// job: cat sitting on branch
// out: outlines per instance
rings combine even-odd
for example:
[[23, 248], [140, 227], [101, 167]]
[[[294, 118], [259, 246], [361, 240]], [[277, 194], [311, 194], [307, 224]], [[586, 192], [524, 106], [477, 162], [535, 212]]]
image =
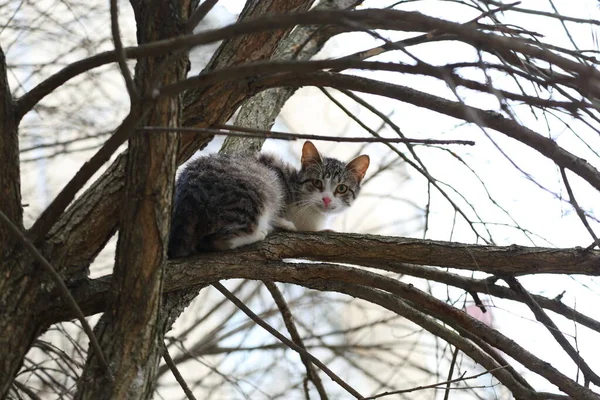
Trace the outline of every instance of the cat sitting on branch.
[[176, 183], [169, 247], [169, 258], [181, 257], [205, 251], [225, 250], [235, 248], [262, 240], [275, 229], [295, 231], [317, 231], [322, 229], [330, 216], [343, 212], [351, 206], [360, 192], [360, 185], [369, 165], [369, 157], [361, 154], [347, 164], [334, 158], [322, 157], [312, 142], [306, 141], [302, 147], [301, 168], [297, 169], [273, 155], [261, 154], [257, 156], [212, 154], [198, 158], [185, 167]]

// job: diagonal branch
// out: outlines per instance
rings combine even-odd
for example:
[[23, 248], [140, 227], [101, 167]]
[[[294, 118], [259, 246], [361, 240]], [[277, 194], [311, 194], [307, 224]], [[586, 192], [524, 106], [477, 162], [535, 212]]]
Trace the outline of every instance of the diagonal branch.
[[138, 96], [136, 88], [130, 71], [127, 65], [125, 51], [122, 44], [120, 33], [118, 18], [119, 14], [118, 9], [118, 0], [110, 0], [111, 30], [117, 58], [117, 62], [123, 76], [130, 99], [130, 103], [133, 105]]
[[317, 366], [332, 379], [358, 400], [364, 397], [338, 376], [319, 360], [303, 348], [288, 339], [268, 324], [254, 313], [220, 283], [216, 282], [212, 285], [250, 318], [260, 326], [285, 344], [290, 348], [308, 359]]
[[77, 193], [111, 156], [128, 138], [133, 132], [141, 117], [140, 113], [138, 108], [134, 107], [112, 136], [103, 145], [89, 161], [85, 163], [44, 211], [28, 231], [29, 238], [35, 243], [43, 239], [53, 226], [61, 217], [63, 212], [74, 198]]
[[[306, 350], [306, 348], [294, 322], [293, 316], [283, 295], [274, 282], [270, 281], [263, 281], [263, 282], [271, 294], [282, 316], [285, 325], [294, 343]], [[311, 380], [315, 386], [319, 394], [321, 399], [328, 399], [328, 397], [322, 382], [316, 370], [308, 358], [304, 354], [299, 354], [307, 372], [307, 378]]]
[[91, 327], [85, 318], [85, 316], [62, 279], [53, 267], [24, 235], [14, 223], [0, 209], [0, 217], [4, 226], [8, 228], [34, 258], [50, 277], [58, 289], [63, 301], [65, 301], [73, 312], [81, 324], [83, 329], [88, 337], [96, 355], [108, 379], [112, 379], [109, 367], [106, 359], [101, 349], [97, 339]]
[[600, 378], [591, 368], [579, 354], [578, 352], [565, 337], [556, 325], [543, 310], [535, 300], [516, 278], [512, 277], [507, 277], [503, 278], [508, 284], [512, 290], [519, 294], [535, 316], [537, 320], [543, 324], [554, 338], [574, 362], [583, 373], [585, 380], [591, 382], [600, 387]]

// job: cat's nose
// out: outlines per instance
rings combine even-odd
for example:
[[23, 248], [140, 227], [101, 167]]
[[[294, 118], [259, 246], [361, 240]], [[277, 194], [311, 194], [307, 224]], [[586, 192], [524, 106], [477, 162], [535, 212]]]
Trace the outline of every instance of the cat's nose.
[[322, 199], [325, 206], [325, 208], [326, 206], [327, 208], [331, 201], [331, 198], [329, 197], [323, 197]]

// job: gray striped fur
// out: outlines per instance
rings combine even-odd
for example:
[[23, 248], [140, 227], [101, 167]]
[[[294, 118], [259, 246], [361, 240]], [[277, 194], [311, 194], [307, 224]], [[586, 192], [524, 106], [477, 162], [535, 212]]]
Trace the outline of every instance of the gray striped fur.
[[[347, 165], [339, 160], [321, 157], [312, 143], [306, 142], [303, 149], [302, 167], [299, 171], [273, 155], [262, 154], [257, 157], [215, 154], [198, 158], [187, 165], [177, 180], [173, 205], [172, 225], [169, 243], [169, 257], [180, 257], [204, 251], [223, 250], [234, 248], [261, 240], [276, 228], [290, 230], [313, 231], [321, 229], [327, 218], [350, 207], [360, 190], [360, 182], [368, 165], [368, 156], [362, 156]], [[345, 193], [334, 193], [339, 184], [347, 185], [348, 189]], [[330, 203], [326, 207], [322, 197], [331, 198]], [[357, 169], [356, 162], [360, 158], [361, 162]]]

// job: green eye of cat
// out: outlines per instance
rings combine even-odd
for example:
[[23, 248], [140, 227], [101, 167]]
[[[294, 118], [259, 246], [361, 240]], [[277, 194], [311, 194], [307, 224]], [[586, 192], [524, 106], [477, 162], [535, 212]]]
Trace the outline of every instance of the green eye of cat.
[[337, 186], [336, 191], [339, 194], [343, 194], [347, 192], [348, 188], [346, 185], [342, 184], [341, 184]]
[[322, 189], [323, 188], [323, 184], [321, 180], [315, 179], [312, 182], [313, 186], [318, 189]]

